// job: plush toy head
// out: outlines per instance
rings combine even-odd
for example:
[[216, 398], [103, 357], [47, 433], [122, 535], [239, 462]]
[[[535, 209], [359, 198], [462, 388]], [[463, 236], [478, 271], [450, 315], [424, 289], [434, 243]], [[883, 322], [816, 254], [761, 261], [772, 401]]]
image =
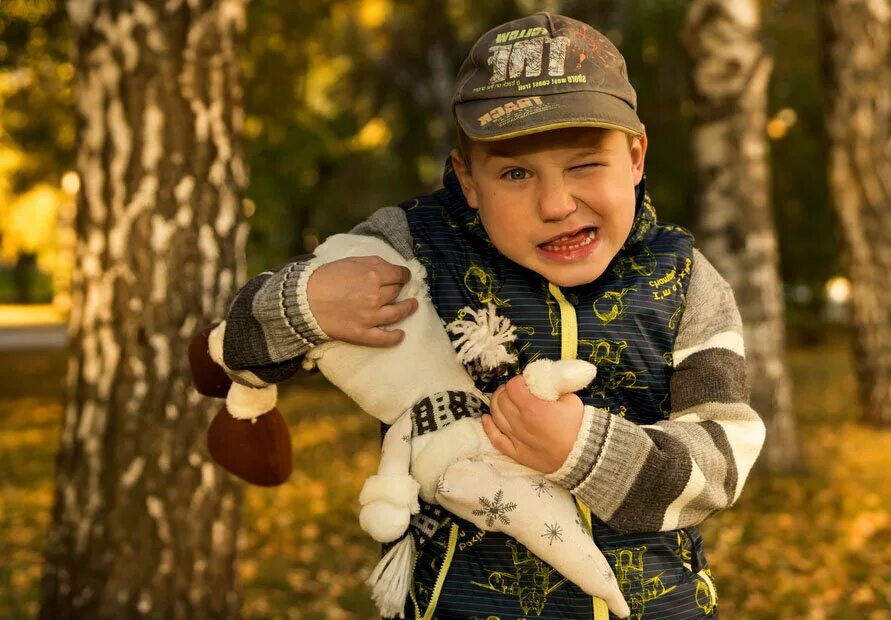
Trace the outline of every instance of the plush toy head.
[[384, 348], [360, 346], [337, 341], [328, 342], [311, 350], [306, 357], [305, 366], [317, 366], [327, 378], [369, 414], [387, 424], [391, 424], [401, 415], [425, 397], [450, 390], [476, 392], [473, 382], [458, 359], [427, 292], [426, 271], [417, 260], [406, 260], [388, 245], [375, 237], [342, 234], [330, 237], [314, 251], [323, 261], [352, 256], [380, 256], [392, 264], [408, 267], [412, 274], [410, 281], [403, 286], [397, 300], [413, 297], [418, 300], [418, 310], [394, 326], [404, 331], [405, 337], [397, 346]]

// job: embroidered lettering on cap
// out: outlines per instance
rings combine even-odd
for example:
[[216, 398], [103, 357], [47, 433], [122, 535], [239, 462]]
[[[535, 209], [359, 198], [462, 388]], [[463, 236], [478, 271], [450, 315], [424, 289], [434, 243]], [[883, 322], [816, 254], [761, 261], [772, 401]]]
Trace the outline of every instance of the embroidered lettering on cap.
[[522, 109], [534, 106], [538, 106], [542, 104], [541, 98], [537, 96], [520, 99], [503, 104], [492, 109], [478, 119], [481, 127], [484, 126], [490, 122], [507, 114]]
[[497, 34], [495, 41], [497, 43], [503, 43], [516, 40], [517, 39], [529, 38], [547, 34], [547, 30], [542, 27], [537, 27], [526, 29], [509, 31]]
[[494, 45], [489, 48], [490, 55], [486, 62], [493, 69], [489, 82], [494, 83], [516, 78], [523, 74], [527, 78], [540, 76], [544, 54], [544, 43], [548, 43], [548, 73], [550, 77], [562, 76], [565, 72], [566, 51], [569, 43], [569, 38], [564, 36], [552, 37], [529, 38], [511, 43]]

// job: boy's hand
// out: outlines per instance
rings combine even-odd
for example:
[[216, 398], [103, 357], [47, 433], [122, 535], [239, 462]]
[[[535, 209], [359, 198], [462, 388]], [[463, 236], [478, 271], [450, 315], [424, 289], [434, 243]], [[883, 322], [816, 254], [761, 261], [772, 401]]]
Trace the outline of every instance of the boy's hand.
[[562, 466], [574, 445], [583, 419], [584, 405], [576, 394], [566, 394], [554, 402], [539, 399], [530, 392], [523, 376], [516, 376], [495, 390], [490, 402], [490, 413], [482, 416], [484, 430], [495, 448], [519, 463], [543, 473], [552, 473]]
[[411, 274], [407, 268], [389, 263], [377, 256], [345, 258], [321, 265], [312, 273], [307, 284], [307, 293], [310, 309], [321, 329], [332, 339], [359, 345], [384, 347], [397, 345], [404, 337], [403, 330], [388, 330], [385, 326], [398, 322], [413, 313], [418, 307], [417, 300], [410, 298], [394, 303], [403, 285], [410, 280]]

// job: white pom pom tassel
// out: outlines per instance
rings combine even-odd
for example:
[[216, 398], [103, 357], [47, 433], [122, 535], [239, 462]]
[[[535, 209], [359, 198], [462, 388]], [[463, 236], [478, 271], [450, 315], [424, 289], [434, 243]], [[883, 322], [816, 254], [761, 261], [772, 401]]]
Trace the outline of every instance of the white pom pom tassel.
[[447, 325], [445, 329], [454, 334], [460, 334], [460, 338], [453, 343], [461, 363], [466, 364], [476, 361], [486, 370], [492, 370], [505, 363], [512, 363], [516, 361], [516, 355], [508, 353], [504, 343], [516, 341], [515, 328], [506, 317], [498, 316], [495, 304], [489, 303], [485, 309], [475, 310], [469, 307], [464, 308], [465, 314], [471, 316], [474, 320], [455, 320]]
[[383, 617], [393, 617], [404, 618], [404, 606], [408, 595], [414, 568], [415, 545], [411, 535], [407, 535], [397, 542], [379, 562], [366, 582], [372, 589], [372, 598], [380, 611]]
[[229, 390], [226, 400], [226, 406], [229, 412], [234, 418], [244, 420], [254, 420], [274, 408], [277, 400], [277, 387], [275, 383], [262, 388], [251, 388], [234, 382]]

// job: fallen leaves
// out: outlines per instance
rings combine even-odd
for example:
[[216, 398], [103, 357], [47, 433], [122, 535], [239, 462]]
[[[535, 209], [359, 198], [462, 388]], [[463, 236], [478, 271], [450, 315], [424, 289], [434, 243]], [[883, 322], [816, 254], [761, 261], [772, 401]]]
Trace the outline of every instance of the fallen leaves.
[[[719, 589], [721, 614], [726, 618], [803, 620], [844, 619], [891, 620], [891, 439], [891, 432], [857, 424], [851, 368], [840, 351], [813, 348], [790, 354], [796, 389], [795, 397], [808, 473], [802, 476], [768, 476], [752, 479], [735, 508], [711, 517], [702, 527], [708, 557]], [[302, 378], [282, 390], [279, 407], [288, 420], [294, 442], [295, 470], [290, 482], [276, 489], [246, 488], [237, 569], [244, 585], [244, 617], [347, 620], [377, 617], [364, 581], [379, 557], [380, 549], [358, 526], [358, 494], [365, 479], [377, 466], [380, 436], [377, 424], [319, 377]], [[58, 392], [21, 394], [21, 377], [0, 375], [0, 617], [31, 617], [36, 616], [43, 546], [53, 494], [53, 460], [58, 440], [61, 405]], [[28, 365], [36, 386], [58, 386], [63, 362], [34, 359]], [[15, 389], [6, 390], [3, 381], [16, 381]]]

